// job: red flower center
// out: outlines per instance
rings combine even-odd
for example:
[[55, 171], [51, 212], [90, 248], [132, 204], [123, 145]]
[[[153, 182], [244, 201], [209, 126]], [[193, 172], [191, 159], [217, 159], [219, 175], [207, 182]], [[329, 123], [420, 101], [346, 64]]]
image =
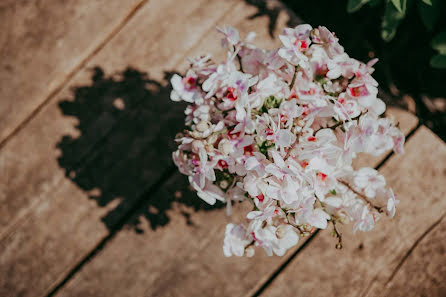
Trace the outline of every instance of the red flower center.
[[256, 196], [259, 201], [262, 202], [263, 202], [265, 197], [263, 196], [265, 195], [261, 194]]
[[220, 160], [219, 159], [218, 164], [222, 169], [224, 169], [228, 168], [228, 163], [224, 160]]
[[321, 172], [320, 171], [317, 175], [322, 181], [326, 181], [325, 180], [327, 177], [327, 175]]
[[237, 132], [233, 132], [234, 130], [234, 128], [232, 128], [228, 130], [228, 138], [232, 140], [237, 139], [240, 137], [241, 133], [241, 131]]
[[235, 93], [235, 88], [231, 87], [228, 87], [227, 91], [226, 92], [225, 97], [231, 101], [233, 101], [237, 100], [238, 97], [237, 96]]
[[286, 123], [288, 120], [288, 116], [286, 115], [280, 114], [280, 120], [282, 123]]
[[184, 82], [186, 89], [188, 89], [189, 90], [194, 88], [196, 84], [196, 78], [195, 78], [191, 76], [184, 78]]
[[242, 149], [244, 149], [244, 155], [248, 155], [251, 156], [253, 155], [253, 151], [254, 149], [252, 145], [248, 145], [250, 146], [246, 146]]
[[290, 97], [289, 95], [288, 100], [295, 99], [293, 98], [298, 98], [298, 94], [297, 96], [296, 92], [294, 88], [293, 89], [291, 92]]
[[306, 40], [302, 40], [296, 39], [294, 43], [294, 44], [298, 49], [302, 51], [307, 49], [308, 48], [308, 44]]
[[317, 67], [316, 72], [317, 75], [324, 76], [328, 73], [329, 70], [327, 65], [326, 64], [322, 64], [324, 65]]
[[309, 164], [308, 162], [304, 161], [299, 163], [301, 166], [301, 167], [305, 169]]
[[312, 136], [308, 137], [307, 140], [311, 142], [315, 142], [316, 141], [316, 137]]
[[354, 97], [365, 96], [369, 94], [367, 87], [364, 84], [356, 87], [353, 87], [349, 88], [350, 95]]
[[266, 131], [266, 135], [269, 136], [273, 135], [274, 134], [273, 130], [272, 130], [268, 128], [264, 131]]
[[301, 91], [301, 94], [306, 95], [314, 95], [316, 94], [316, 90], [315, 88], [311, 88], [307, 91]]

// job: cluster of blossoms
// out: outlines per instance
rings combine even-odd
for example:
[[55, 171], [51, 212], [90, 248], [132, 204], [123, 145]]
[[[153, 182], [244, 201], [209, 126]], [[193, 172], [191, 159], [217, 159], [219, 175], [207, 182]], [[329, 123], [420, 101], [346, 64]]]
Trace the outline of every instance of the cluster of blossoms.
[[253, 208], [246, 216], [246, 224], [227, 224], [223, 250], [226, 256], [253, 256], [255, 246], [263, 247], [268, 255], [281, 255], [298, 243], [299, 237], [307, 236], [317, 229], [326, 229], [331, 223], [334, 236], [338, 238], [337, 249], [342, 247], [341, 237], [336, 225], [352, 222], [354, 230], [370, 231], [383, 213], [393, 218], [398, 201], [382, 175], [372, 168], [352, 169], [352, 161], [360, 151], [377, 156], [391, 149], [398, 153], [403, 153], [404, 135], [391, 120], [382, 117], [386, 107], [383, 101], [377, 98], [378, 84], [372, 77], [374, 59], [366, 65], [348, 56], [335, 35], [324, 27], [313, 28], [307, 24], [285, 29], [280, 37], [283, 46], [274, 50], [259, 49], [252, 44], [253, 32], [243, 42], [233, 27], [216, 28], [223, 34], [222, 44], [227, 50], [227, 60], [215, 65], [208, 55], [189, 60], [191, 65], [184, 78], [176, 74], [171, 81], [173, 88], [171, 100], [190, 102], [185, 111], [187, 130], [177, 136], [178, 150], [173, 153], [173, 160], [181, 172], [189, 177], [190, 184], [204, 201], [212, 205], [218, 200], [226, 203], [228, 214], [235, 201], [249, 200]]

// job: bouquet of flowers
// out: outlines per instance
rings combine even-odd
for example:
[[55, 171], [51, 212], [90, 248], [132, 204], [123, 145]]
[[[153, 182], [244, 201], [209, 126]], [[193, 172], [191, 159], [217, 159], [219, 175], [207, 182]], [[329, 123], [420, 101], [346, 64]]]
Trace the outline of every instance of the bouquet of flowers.
[[208, 55], [190, 59], [190, 68], [184, 77], [175, 74], [171, 79], [172, 87], [171, 100], [190, 102], [185, 111], [187, 129], [176, 137], [179, 149], [173, 153], [173, 159], [180, 172], [188, 176], [191, 185], [201, 199], [212, 205], [218, 200], [226, 204], [229, 214], [235, 201], [250, 201], [253, 210], [246, 214], [246, 224], [227, 224], [223, 250], [226, 256], [253, 256], [255, 246], [263, 247], [268, 255], [281, 255], [298, 243], [299, 237], [307, 236], [317, 229], [326, 229], [331, 223], [338, 248], [342, 248], [342, 240], [337, 225], [352, 222], [354, 230], [370, 231], [383, 213], [393, 218], [398, 200], [391, 189], [386, 187], [385, 178], [372, 168], [352, 169], [352, 161], [360, 151], [377, 156], [391, 149], [398, 153], [403, 153], [404, 135], [390, 119], [382, 117], [386, 107], [383, 101], [377, 97], [378, 84], [371, 76], [376, 59], [366, 64], [349, 57], [335, 35], [322, 25], [316, 29], [305, 23], [294, 28], [286, 28], [280, 36], [283, 46], [273, 50], [265, 50], [252, 45], [255, 33], [250, 33], [244, 41], [240, 39], [238, 31], [231, 27], [216, 28], [223, 35], [222, 44], [227, 51], [227, 59], [216, 65]]

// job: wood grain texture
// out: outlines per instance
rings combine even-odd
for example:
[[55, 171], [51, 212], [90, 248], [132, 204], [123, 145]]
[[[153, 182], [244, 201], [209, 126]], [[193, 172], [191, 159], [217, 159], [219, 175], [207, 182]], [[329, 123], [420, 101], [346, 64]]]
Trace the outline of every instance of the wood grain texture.
[[374, 283], [368, 291], [367, 297], [376, 296], [387, 296], [392, 297], [409, 296], [418, 296], [441, 297], [446, 296], [446, 222], [444, 213], [442, 219], [435, 223], [419, 240], [405, 260], [395, 273], [390, 281], [383, 285], [377, 282]]
[[[225, 258], [222, 252], [222, 245], [225, 224], [229, 222], [242, 222], [250, 205], [244, 204], [235, 206], [233, 215], [228, 219], [224, 209], [209, 209], [202, 207], [192, 207], [193, 203], [189, 203], [184, 201], [200, 201], [196, 194], [187, 190], [187, 178], [177, 173], [164, 184], [158, 192], [154, 193], [141, 208], [155, 213], [160, 211], [162, 203], [172, 203], [173, 207], [165, 214], [171, 219], [168, 225], [155, 229], [147, 220], [140, 221], [139, 228], [143, 235], [135, 233], [132, 229], [121, 230], [96, 257], [75, 275], [57, 296], [105, 296], [109, 295], [130, 296], [251, 296], [266, 282], [273, 272], [285, 262], [305, 241], [301, 239], [299, 245], [290, 251], [283, 257], [268, 257], [260, 248], [252, 259], [235, 257]], [[417, 121], [411, 115], [397, 111], [394, 116], [401, 119], [403, 131], [410, 132], [405, 126], [414, 127]], [[374, 158], [362, 163], [374, 167], [381, 161]], [[134, 216], [128, 221], [138, 221], [138, 216]], [[178, 192], [182, 193], [182, 198], [175, 198]], [[413, 120], [402, 120], [406, 117]], [[390, 109], [389, 114], [395, 110]], [[329, 248], [334, 244], [330, 243]]]
[[[92, 160], [96, 154], [89, 152], [111, 132], [123, 116], [131, 117], [140, 101], [150, 102], [154, 107], [147, 123], [150, 128], [150, 120], [158, 124], [170, 122], [176, 123], [177, 129], [181, 127], [183, 116], [177, 113], [182, 107], [167, 100], [170, 90], [163, 88], [165, 72], [173, 70], [175, 65], [184, 60], [185, 52], [192, 48], [208, 30], [213, 30], [213, 18], [221, 15], [235, 3], [230, 1], [225, 4], [211, 2], [207, 8], [216, 11], [201, 23], [200, 17], [206, 8], [201, 6], [204, 1], [197, 0], [184, 7], [178, 6], [174, 0], [149, 3], [139, 14], [137, 19], [129, 22], [128, 26], [93, 60], [75, 78], [29, 125], [1, 150], [0, 161], [2, 176], [0, 180], [0, 238], [9, 232], [10, 228], [15, 225], [46, 198], [60, 183], [66, 180], [64, 170], [61, 170], [58, 158], [68, 155], [70, 160], [62, 167], [73, 174], [82, 167], [77, 164], [87, 157]], [[120, 95], [129, 96], [112, 90], [108, 93], [102, 89], [110, 87], [110, 81], [122, 81], [126, 86], [131, 98], [116, 98]], [[151, 139], [165, 140], [159, 144], [167, 145], [169, 135], [176, 133], [167, 125], [163, 125], [172, 134], [162, 134], [156, 124]], [[120, 113], [113, 105], [113, 99], [124, 99], [129, 106]], [[71, 150], [62, 148], [64, 140], [81, 138]], [[92, 77], [94, 67], [99, 67], [98, 73], [107, 73], [110, 78]], [[182, 9], [183, 17], [177, 17], [175, 22], [170, 21], [173, 15]], [[167, 161], [171, 158], [166, 151], [158, 161]], [[136, 73], [138, 85], [132, 86], [132, 73]], [[90, 88], [92, 94], [86, 98], [81, 94]], [[143, 90], [145, 86], [154, 90], [149, 94]], [[180, 27], [187, 20], [191, 23], [188, 27]], [[164, 56], [153, 55], [154, 52], [162, 52]], [[171, 115], [176, 118], [168, 117], [167, 113], [173, 108]], [[95, 101], [95, 95], [104, 97]], [[133, 88], [137, 88], [138, 93], [134, 94]], [[163, 120], [160, 115], [164, 113], [166, 116]], [[76, 106], [77, 97], [81, 102]], [[160, 11], [168, 12], [161, 16]], [[171, 10], [174, 5], [178, 10]], [[164, 93], [160, 95], [160, 88]]]
[[[125, 26], [47, 106], [0, 150], [0, 257], [0, 296], [43, 296], [53, 288], [103, 239], [114, 230], [121, 219], [169, 170], [173, 136], [181, 128], [183, 106], [169, 102], [168, 97], [170, 90], [164, 79], [166, 72], [186, 69], [185, 57], [206, 52], [217, 53], [219, 37], [214, 33], [214, 23], [235, 25], [245, 34], [249, 31], [260, 32], [257, 44], [270, 48], [274, 45], [268, 33], [268, 16], [248, 20], [257, 10], [241, 2], [229, 1], [189, 1], [185, 3], [171, 0], [161, 1], [149, 1]], [[229, 278], [227, 283], [234, 283], [242, 277], [247, 279], [237, 287], [215, 287], [215, 282], [197, 285], [189, 291], [199, 296], [202, 289], [212, 295], [221, 295], [252, 291], [269, 277], [270, 265], [277, 267], [284, 259], [264, 257], [259, 253], [264, 265], [255, 275], [248, 273], [252, 268], [247, 260], [241, 261], [247, 265], [234, 267], [240, 259], [227, 260], [221, 257], [221, 238], [226, 218], [221, 210], [209, 210], [204, 204], [196, 205], [198, 200], [194, 194], [178, 201], [172, 199], [172, 189], [184, 187], [184, 178], [177, 178], [169, 183], [169, 189], [161, 189], [158, 196], [154, 196], [125, 224], [132, 238], [124, 238], [135, 252], [134, 256], [122, 251], [114, 250], [116, 268], [123, 268], [112, 277], [95, 275], [79, 289], [84, 296], [101, 296], [102, 292], [90, 290], [94, 282], [112, 295], [125, 295], [129, 292], [151, 294], [153, 288], [159, 294], [181, 295], [188, 292], [185, 287], [198, 283], [191, 271], [203, 277], [213, 273], [216, 278]], [[151, 263], [160, 258], [149, 271], [142, 258], [138, 256], [143, 246], [152, 246], [144, 255], [151, 255], [148, 259]], [[178, 252], [179, 259], [169, 264], [172, 259], [163, 254], [166, 244]], [[163, 281], [165, 275], [179, 285], [169, 292], [164, 289], [171, 283]], [[200, 226], [209, 226], [209, 220], [221, 215], [213, 229], [203, 229], [199, 232]], [[116, 286], [109, 286], [109, 282], [123, 285], [126, 281], [131, 290], [120, 292]], [[279, 28], [284, 26], [290, 17], [282, 12], [279, 16]], [[220, 273], [205, 263], [197, 263], [202, 257], [222, 269]], [[137, 277], [141, 277], [141, 286], [133, 286]], [[152, 274], [158, 266], [165, 274]], [[165, 246], [154, 246], [158, 240], [164, 242]], [[173, 270], [184, 264], [186, 270]], [[150, 238], [134, 233], [146, 232]], [[209, 232], [216, 235], [206, 241]], [[180, 242], [177, 237], [188, 235]], [[407, 121], [414, 125], [414, 117]], [[124, 262], [119, 256], [127, 255]], [[402, 118], [410, 118], [404, 112]], [[148, 286], [149, 281], [157, 286]], [[152, 233], [161, 237], [151, 237]]]
[[[222, 253], [223, 229], [228, 221], [242, 222], [249, 206], [244, 204], [234, 208], [234, 213], [231, 218], [227, 218], [224, 209], [210, 209], [193, 204], [201, 202], [195, 195], [187, 190], [187, 179], [177, 173], [158, 190], [140, 207], [155, 216], [162, 210], [170, 220], [167, 225], [153, 229], [153, 222], [140, 219], [138, 213], [128, 221], [139, 221], [139, 235], [131, 229], [122, 230], [95, 258], [76, 274], [68, 284], [57, 296], [100, 296], [104, 295], [135, 296], [251, 296], [270, 277], [272, 272], [285, 262], [298, 247], [289, 251], [285, 257], [267, 257], [260, 248], [254, 259], [238, 258], [225, 258]], [[401, 119], [403, 131], [410, 133], [409, 127], [415, 127], [417, 121], [409, 114], [390, 108], [389, 113], [394, 113], [396, 118]], [[374, 167], [382, 160], [373, 158], [361, 163]], [[164, 211], [162, 205], [171, 203], [174, 207]], [[178, 192], [182, 193], [183, 198], [175, 198]]]
[[[42, 296], [49, 291], [107, 235], [109, 231], [132, 206], [144, 191], [151, 187], [167, 171], [175, 133], [180, 129], [183, 121], [182, 106], [176, 105], [168, 99], [170, 90], [164, 84], [164, 72], [173, 70], [184, 57], [185, 53], [198, 43], [204, 34], [214, 29], [214, 23], [234, 5], [234, 1], [217, 1], [209, 2], [196, 0], [181, 4], [176, 1], [151, 1], [141, 9], [125, 27], [74, 79], [71, 83], [22, 130], [1, 149], [0, 160], [2, 176], [0, 180], [1, 193], [0, 286], [0, 296]], [[113, 107], [116, 100], [124, 102], [124, 110]], [[91, 82], [92, 69], [97, 66], [94, 76]], [[144, 104], [142, 109], [137, 105], [141, 100]], [[135, 185], [131, 179], [140, 177]], [[207, 12], [208, 19], [201, 17]], [[98, 196], [98, 191], [105, 193]]]
[[2, 33], [0, 37], [0, 105], [0, 144], [37, 108], [67, 80], [103, 43], [111, 35], [115, 32], [144, 0], [114, 1], [101, 0], [97, 1], [83, 0], [76, 0], [60, 1], [56, 0], [36, 1], [15, 0], [0, 2], [0, 17], [2, 24]]
[[421, 126], [407, 142], [405, 155], [393, 155], [379, 171], [386, 176], [388, 183], [398, 195], [400, 202], [396, 216], [393, 220], [383, 219], [372, 232], [352, 234], [350, 225], [342, 228], [344, 247], [341, 251], [334, 249], [335, 242], [328, 232], [320, 232], [312, 241], [307, 248], [297, 255], [294, 259], [270, 285], [261, 296], [287, 296], [291, 295], [308, 296], [363, 296], [369, 291], [372, 284], [383, 287], [393, 272], [404, 259], [406, 254], [426, 230], [444, 214], [446, 207], [444, 179], [446, 174], [446, 145], [427, 128]]

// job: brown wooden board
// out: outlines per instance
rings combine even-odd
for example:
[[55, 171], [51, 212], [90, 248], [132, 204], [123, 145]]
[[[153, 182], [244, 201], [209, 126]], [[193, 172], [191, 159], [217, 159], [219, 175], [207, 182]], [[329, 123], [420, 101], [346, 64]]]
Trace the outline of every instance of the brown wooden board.
[[[170, 92], [162, 84], [163, 71], [170, 70], [183, 59], [186, 52], [200, 41], [202, 35], [213, 29], [214, 23], [234, 5], [235, 1], [215, 2], [193, 1], [179, 5], [177, 1], [151, 1], [139, 11], [127, 25], [88, 65], [65, 90], [3, 148], [0, 155], [2, 205], [0, 209], [2, 225], [0, 247], [0, 296], [27, 295], [37, 296], [43, 294], [62, 279], [75, 263], [79, 262], [108, 232], [108, 227], [118, 220], [132, 204], [140, 192], [154, 184], [167, 170], [163, 165], [168, 164], [174, 136], [183, 121], [182, 106], [172, 104], [168, 98]], [[136, 185], [126, 185], [131, 177], [137, 175], [141, 176]], [[92, 184], [85, 176], [94, 174], [99, 167], [101, 176], [94, 176]], [[122, 112], [113, 103], [120, 100], [127, 106]], [[145, 159], [137, 159], [139, 149], [147, 151]], [[140, 113], [136, 104], [143, 100], [147, 101]], [[145, 164], [147, 168], [140, 166], [129, 175], [135, 164]], [[94, 77], [91, 83], [91, 69], [97, 65], [101, 66], [93, 71]], [[84, 175], [76, 173], [83, 167]], [[97, 191], [105, 192], [104, 196], [97, 195]], [[116, 177], [125, 179], [118, 183]], [[96, 186], [104, 184], [104, 190]], [[181, 26], [188, 21], [189, 27]], [[151, 152], [150, 145], [157, 149]], [[84, 180], [75, 180], [77, 175]], [[208, 18], [202, 18], [206, 11]], [[133, 121], [134, 114], [139, 120]], [[143, 74], [148, 69], [150, 74]]]
[[[187, 178], [177, 173], [163, 185], [159, 191], [148, 197], [146, 202], [141, 208], [151, 217], [168, 219], [169, 223], [164, 226], [154, 226], [151, 220], [141, 220], [139, 212], [128, 221], [138, 223], [140, 234], [130, 229], [120, 231], [95, 258], [76, 274], [60, 292], [57, 296], [105, 296], [115, 294], [121, 296], [251, 296], [266, 282], [273, 272], [283, 264], [299, 247], [292, 249], [283, 257], [269, 257], [259, 248], [254, 258], [224, 258], [222, 250], [225, 224], [231, 221], [240, 222], [244, 220], [243, 216], [248, 210], [249, 204], [235, 205], [233, 215], [228, 218], [225, 213], [225, 209], [208, 208], [196, 195], [187, 190]], [[399, 117], [407, 117], [412, 120], [400, 120], [414, 129], [417, 121], [411, 114], [397, 112]], [[373, 167], [381, 161], [373, 158], [368, 164]], [[407, 132], [411, 131], [402, 124], [402, 128]], [[329, 242], [328, 248], [333, 248], [333, 242]], [[305, 241], [301, 239], [299, 246]], [[179, 199], [178, 193], [183, 193]], [[166, 209], [165, 205], [172, 205]]]
[[[245, 34], [251, 30], [259, 32], [258, 45], [273, 47], [267, 28], [268, 16], [247, 20], [256, 13], [256, 8], [232, 1], [220, 1], [206, 2], [198, 0], [179, 5], [177, 1], [149, 1], [128, 23], [86, 66], [47, 106], [0, 150], [0, 171], [5, 174], [0, 178], [0, 227], [0, 296], [41, 296], [49, 292], [111, 232], [113, 232], [121, 219], [135, 204], [144, 192], [150, 191], [168, 173], [173, 134], [181, 127], [183, 106], [168, 101], [169, 90], [163, 78], [166, 71], [186, 69], [185, 56], [207, 52], [216, 52], [219, 38], [214, 33], [214, 23], [235, 25]], [[145, 231], [141, 224], [151, 225], [149, 231], [173, 228], [172, 217], [159, 210], [177, 210], [172, 200], [150, 199], [159, 203], [137, 210], [134, 219], [125, 222], [131, 233]], [[192, 220], [192, 210], [205, 210], [204, 205], [197, 205], [198, 198], [190, 194], [191, 199], [180, 201], [180, 218]], [[279, 28], [288, 20], [287, 14], [279, 13]], [[220, 251], [222, 242], [218, 236], [214, 246]], [[416, 118], [404, 114], [403, 118], [410, 117], [411, 126], [416, 125]], [[222, 228], [218, 228], [214, 233], [220, 237]], [[265, 280], [270, 276], [266, 274], [259, 278]], [[207, 221], [210, 212], [205, 212]]]
[[[173, 35], [179, 32], [179, 24], [185, 19], [204, 13], [200, 8], [201, 1], [192, 2], [183, 10], [184, 18], [178, 18], [178, 22], [159, 22], [159, 11], [169, 11], [171, 6], [177, 6], [174, 0], [149, 3], [137, 16], [146, 21], [140, 25], [145, 27], [138, 31], [134, 30], [141, 24], [130, 22], [128, 28], [119, 34], [63, 91], [20, 133], [0, 151], [0, 163], [2, 175], [0, 182], [0, 227], [0, 238], [4, 237], [14, 225], [20, 222], [29, 212], [34, 210], [60, 183], [66, 181], [65, 175], [74, 178], [78, 170], [94, 159], [97, 154], [96, 146], [104, 149], [104, 141], [122, 118], [132, 118], [137, 111], [141, 102], [153, 105], [153, 111], [149, 120], [160, 124], [160, 114], [166, 114], [175, 105], [165, 99], [169, 92], [163, 85], [163, 65], [165, 71], [183, 59], [184, 52], [191, 48], [211, 26], [211, 21], [201, 24], [198, 18], [190, 26], [196, 29], [196, 34], [187, 36], [185, 34], [175, 37], [175, 48], [168, 32]], [[163, 58], [150, 55], [156, 41], [165, 48], [163, 52], [171, 52], [172, 56]], [[148, 121], [147, 126], [153, 128], [152, 139], [160, 135], [156, 125], [151, 126]], [[122, 110], [115, 107], [117, 100], [126, 106]], [[175, 109], [176, 122], [177, 126], [182, 116], [177, 114]], [[136, 67], [135, 59], [141, 59], [140, 69]], [[168, 35], [163, 38], [159, 38], [160, 31]], [[150, 75], [143, 70], [150, 65]], [[165, 123], [175, 119], [165, 118]], [[220, 4], [214, 4], [218, 10]]]
[[368, 291], [367, 297], [376, 296], [401, 297], [418, 296], [441, 297], [446, 296], [446, 222], [444, 213], [441, 219], [432, 225], [417, 241], [412, 250], [408, 250], [407, 257], [403, 263], [394, 270], [392, 275], [386, 284], [375, 282]]
[[[132, 208], [144, 192], [148, 191], [173, 168], [170, 158], [175, 133], [182, 128], [184, 106], [169, 101], [170, 89], [164, 80], [165, 72], [186, 68], [185, 57], [195, 52], [213, 52], [219, 39], [214, 33], [216, 23], [225, 18], [225, 23], [240, 24], [243, 29], [251, 28], [260, 33], [259, 39], [269, 43], [266, 17], [247, 20], [257, 9], [238, 1], [182, 1], [148, 1], [134, 16], [62, 91], [0, 150], [0, 194], [0, 296], [43, 296], [57, 286], [110, 232], [114, 232], [120, 221]], [[161, 217], [150, 220], [151, 216], [145, 215], [152, 223], [161, 226], [167, 222]], [[138, 231], [137, 223], [129, 223], [130, 227]], [[288, 17], [282, 15], [283, 25]]]
[[102, 47], [104, 43], [119, 30], [145, 0], [131, 0], [127, 1], [113, 0], [101, 0], [97, 1], [83, 0], [60, 1], [56, 0], [39, 1], [7, 0], [0, 3], [0, 15], [2, 32], [0, 38], [0, 145], [50, 97], [90, 58]]
[[[372, 232], [364, 233], [359, 232], [353, 236], [350, 226], [343, 226], [343, 237], [344, 247], [341, 251], [334, 249], [335, 242], [328, 232], [321, 232], [292, 261], [260, 296], [365, 296], [371, 288], [384, 286], [397, 268], [406, 258], [407, 253], [424, 233], [444, 215], [446, 207], [444, 179], [446, 174], [446, 145], [435, 135], [425, 127], [420, 127], [408, 141], [405, 154], [392, 156], [379, 171], [386, 176], [388, 184], [392, 186], [400, 201], [397, 214], [393, 220], [383, 219]], [[443, 275], [439, 277], [443, 283], [446, 279]], [[420, 296], [410, 292], [409, 296]]]

